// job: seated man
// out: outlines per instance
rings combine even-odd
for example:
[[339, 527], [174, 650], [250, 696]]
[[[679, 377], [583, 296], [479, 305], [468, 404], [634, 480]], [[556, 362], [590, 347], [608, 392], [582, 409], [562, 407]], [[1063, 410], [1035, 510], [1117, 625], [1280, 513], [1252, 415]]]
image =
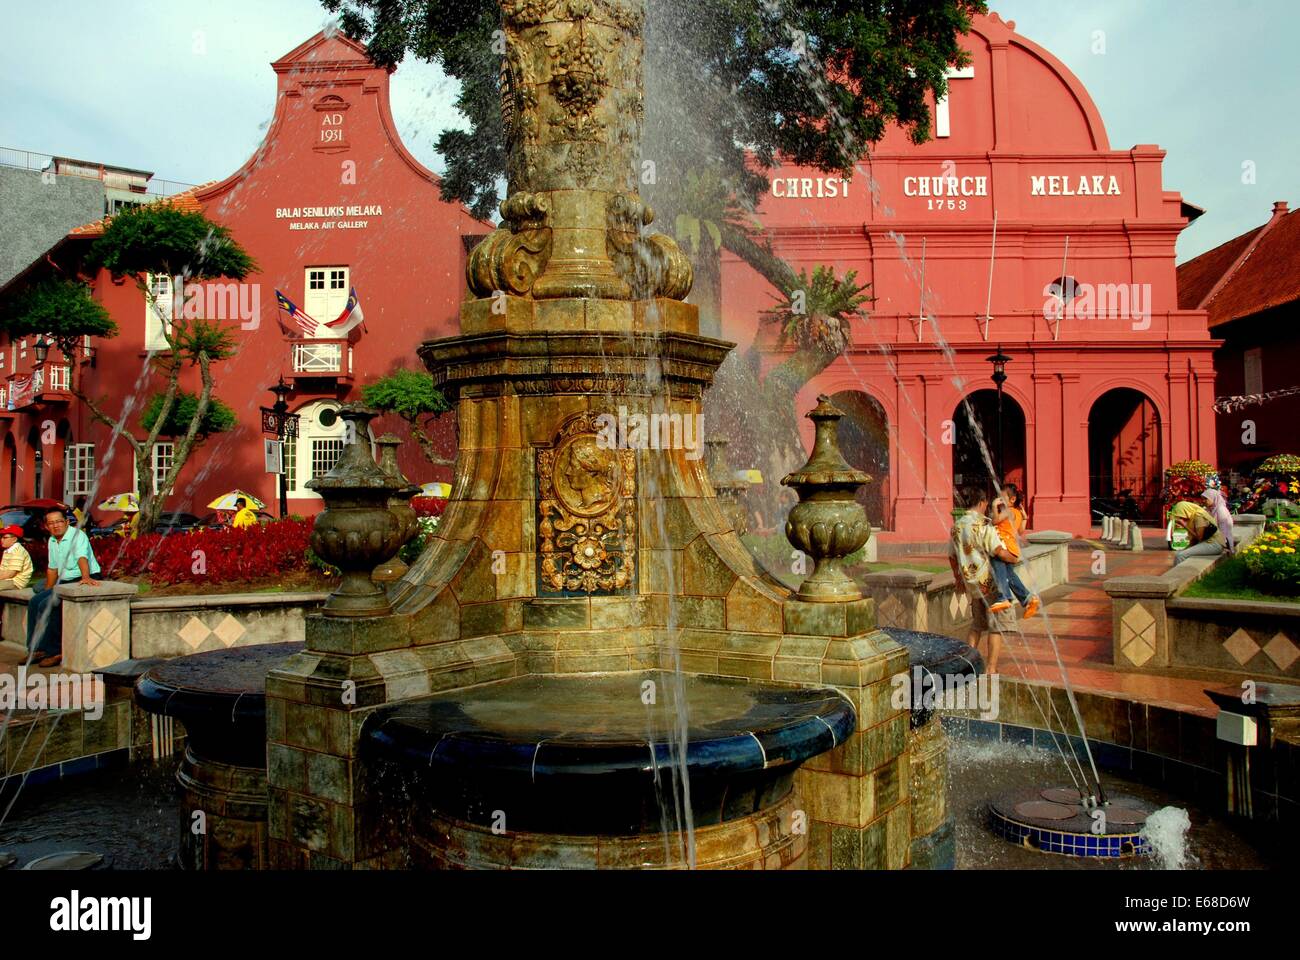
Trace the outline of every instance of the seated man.
[[87, 535], [83, 530], [70, 527], [66, 513], [59, 509], [47, 511], [45, 519], [47, 528], [50, 532], [48, 565], [44, 588], [36, 592], [28, 603], [28, 643], [32, 659], [37, 660], [40, 667], [54, 667], [62, 663], [62, 626], [60, 602], [56, 589], [59, 584], [78, 583], [90, 586], [99, 586], [92, 575], [101, 572]]
[[30, 555], [21, 542], [22, 528], [17, 525], [11, 525], [0, 530], [0, 547], [4, 549], [3, 557], [0, 561], [0, 590], [18, 590], [27, 587], [33, 576], [33, 565]]

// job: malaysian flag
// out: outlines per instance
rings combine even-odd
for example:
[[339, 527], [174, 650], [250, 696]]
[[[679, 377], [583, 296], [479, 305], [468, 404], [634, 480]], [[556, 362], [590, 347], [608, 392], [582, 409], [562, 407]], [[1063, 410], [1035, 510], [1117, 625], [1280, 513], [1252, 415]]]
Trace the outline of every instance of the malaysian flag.
[[317, 321], [298, 307], [281, 292], [277, 289], [276, 296], [279, 309], [287, 313], [299, 328], [301, 332], [296, 332], [286, 326], [277, 314], [277, 319], [283, 332], [291, 338], [298, 339], [309, 336], [314, 336], [318, 325]]
[[364, 323], [364, 315], [354, 287], [351, 287], [349, 298], [339, 317], [327, 324], [326, 328], [330, 334], [339, 337], [350, 334], [354, 329]]

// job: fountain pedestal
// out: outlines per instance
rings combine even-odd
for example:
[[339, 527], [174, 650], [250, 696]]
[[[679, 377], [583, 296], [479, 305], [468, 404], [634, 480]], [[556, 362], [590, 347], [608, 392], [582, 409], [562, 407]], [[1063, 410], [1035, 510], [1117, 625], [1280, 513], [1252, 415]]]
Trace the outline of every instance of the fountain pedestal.
[[268, 863], [266, 717], [264, 687], [269, 667], [302, 649], [302, 643], [256, 645], [187, 656], [153, 665], [136, 681], [135, 700], [146, 711], [180, 720], [187, 738], [183, 759], [176, 775], [181, 791], [178, 830], [178, 862], [187, 870], [264, 869]]
[[[375, 761], [362, 748], [368, 716], [395, 703], [455, 697], [469, 709], [540, 677], [567, 681], [577, 675], [638, 675], [647, 670], [742, 681], [765, 695], [828, 696], [832, 687], [852, 706], [853, 731], [792, 763], [793, 791], [745, 815], [769, 824], [790, 797], [807, 828], [807, 866], [848, 869], [907, 866], [911, 839], [906, 711], [890, 704], [890, 677], [908, 668], [908, 651], [875, 628], [874, 606], [836, 576], [838, 555], [857, 535], [836, 538], [810, 589], [798, 597], [762, 570], [740, 541], [732, 518], [715, 495], [703, 457], [701, 399], [732, 344], [700, 336], [697, 308], [681, 302], [691, 287], [691, 264], [668, 236], [642, 233], [655, 215], [638, 197], [643, 6], [641, 0], [502, 3], [504, 120], [510, 193], [501, 206], [502, 223], [469, 257], [460, 335], [426, 342], [418, 352], [456, 409], [458, 450], [452, 493], [431, 546], [386, 593], [392, 616], [343, 616], [352, 610], [327, 608], [307, 621], [307, 649], [268, 678], [268, 728], [272, 755], [285, 761], [270, 773], [272, 863], [278, 867], [382, 866], [406, 863], [403, 814], [377, 796]], [[429, 843], [427, 862], [451, 863], [454, 847], [483, 826], [434, 805], [417, 834], [458, 836], [441, 854]], [[667, 833], [690, 833], [682, 783], [666, 796]], [[807, 514], [848, 515], [839, 491]], [[569, 850], [605, 843], [596, 818]], [[473, 787], [474, 770], [443, 770], [453, 789]], [[524, 828], [519, 840], [574, 835]], [[476, 861], [500, 863], [504, 839]], [[545, 711], [538, 709], [534, 734], [544, 731]], [[849, 469], [839, 486], [860, 478]]]

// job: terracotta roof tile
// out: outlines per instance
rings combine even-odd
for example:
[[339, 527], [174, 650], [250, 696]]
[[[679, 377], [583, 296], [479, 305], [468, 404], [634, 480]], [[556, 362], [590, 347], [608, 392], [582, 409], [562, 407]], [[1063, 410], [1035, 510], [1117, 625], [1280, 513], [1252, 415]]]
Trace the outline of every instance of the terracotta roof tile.
[[1177, 267], [1178, 307], [1184, 310], [1196, 310], [1225, 272], [1231, 268], [1262, 227], [1258, 227], [1227, 242]]
[[1254, 249], [1207, 305], [1211, 327], [1289, 303], [1300, 299], [1300, 209], [1282, 216], [1259, 239]]
[[[167, 197], [160, 197], [149, 202], [153, 204], [171, 204], [186, 212], [202, 212], [202, 205], [197, 198], [198, 194], [219, 182], [214, 180]], [[87, 237], [92, 238], [102, 236], [112, 218], [107, 216], [74, 228], [68, 232], [68, 237]]]

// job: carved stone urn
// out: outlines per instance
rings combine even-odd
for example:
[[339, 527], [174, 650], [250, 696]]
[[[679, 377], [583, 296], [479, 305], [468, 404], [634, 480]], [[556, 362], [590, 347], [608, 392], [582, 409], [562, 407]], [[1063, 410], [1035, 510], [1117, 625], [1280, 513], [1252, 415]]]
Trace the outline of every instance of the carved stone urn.
[[781, 483], [796, 490], [800, 499], [788, 515], [785, 530], [789, 543], [814, 559], [814, 569], [801, 585], [797, 595], [800, 600], [819, 602], [839, 602], [861, 599], [860, 589], [843, 569], [843, 559], [865, 545], [870, 535], [870, 526], [864, 507], [855, 500], [856, 490], [872, 479], [869, 475], [850, 466], [844, 458], [837, 441], [838, 421], [845, 415], [831, 404], [828, 396], [821, 395], [815, 408], [806, 415], [815, 423], [814, 445], [808, 461], [801, 469], [786, 476]]
[[[379, 449], [379, 467], [388, 475], [403, 484], [402, 488], [389, 499], [389, 509], [398, 519], [401, 526], [401, 540], [403, 545], [409, 542], [418, 531], [418, 518], [409, 501], [420, 492], [421, 488], [411, 483], [402, 473], [397, 462], [397, 449], [403, 441], [394, 434], [388, 433], [376, 438], [375, 444]], [[371, 577], [376, 583], [386, 584], [399, 580], [410, 567], [396, 555], [375, 568]]]
[[386, 593], [372, 581], [371, 570], [393, 557], [413, 532], [390, 507], [390, 500], [410, 484], [390, 475], [374, 461], [367, 426], [379, 411], [351, 402], [340, 407], [340, 416], [348, 426], [348, 437], [339, 460], [328, 473], [305, 484], [322, 496], [327, 509], [317, 517], [311, 536], [311, 547], [321, 558], [343, 571], [342, 581], [322, 608], [325, 615], [343, 617], [383, 616], [392, 612]]

